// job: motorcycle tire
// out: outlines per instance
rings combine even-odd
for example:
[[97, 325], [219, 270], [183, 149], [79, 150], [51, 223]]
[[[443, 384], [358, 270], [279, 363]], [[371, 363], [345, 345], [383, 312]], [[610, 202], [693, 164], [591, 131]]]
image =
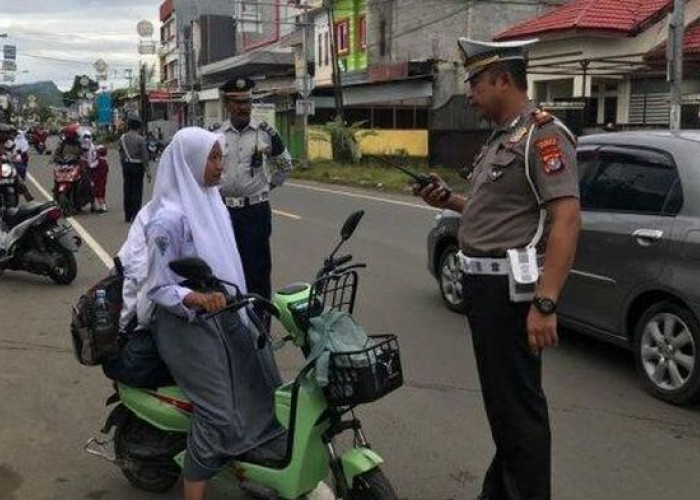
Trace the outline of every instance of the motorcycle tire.
[[61, 248], [61, 249], [56, 252], [59, 254], [59, 265], [56, 266], [49, 271], [49, 276], [56, 284], [63, 285], [68, 285], [73, 282], [77, 275], [77, 263], [75, 255], [72, 251]]
[[398, 500], [398, 497], [393, 487], [380, 468], [376, 468], [354, 477], [352, 489], [349, 493], [349, 500]]
[[[179, 480], [180, 469], [174, 460], [175, 456], [186, 447], [186, 435], [165, 432], [158, 429], [138, 418], [129, 411], [127, 415], [117, 426], [114, 437], [114, 449], [117, 462], [124, 475], [131, 484], [139, 489], [154, 493], [164, 493], [171, 489]], [[150, 457], [152, 464], [147, 461]]]
[[69, 196], [64, 193], [58, 195], [56, 200], [57, 204], [66, 218], [70, 216], [73, 215], [73, 210], [71, 201]]

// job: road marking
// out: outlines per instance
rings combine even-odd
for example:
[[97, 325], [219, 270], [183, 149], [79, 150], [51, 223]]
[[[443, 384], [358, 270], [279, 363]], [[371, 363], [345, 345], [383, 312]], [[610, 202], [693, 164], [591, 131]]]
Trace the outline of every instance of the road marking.
[[351, 197], [364, 199], [386, 203], [431, 211], [439, 212], [442, 210], [426, 205], [406, 202], [384, 198], [345, 191], [335, 190], [291, 182], [287, 182], [286, 185], [293, 187], [306, 189]]
[[277, 215], [290, 218], [294, 220], [298, 220], [302, 219], [302, 217], [297, 215], [286, 212], [285, 212], [278, 210], [273, 210], [272, 212]]
[[[68, 217], [67, 219], [75, 230], [81, 237], [86, 244], [92, 249], [95, 254], [104, 264], [109, 269], [113, 268], [114, 263], [113, 259], [110, 255], [90, 234], [74, 217]], [[52, 200], [53, 198], [39, 183], [32, 175], [28, 173], [27, 177], [36, 189], [48, 200]]]

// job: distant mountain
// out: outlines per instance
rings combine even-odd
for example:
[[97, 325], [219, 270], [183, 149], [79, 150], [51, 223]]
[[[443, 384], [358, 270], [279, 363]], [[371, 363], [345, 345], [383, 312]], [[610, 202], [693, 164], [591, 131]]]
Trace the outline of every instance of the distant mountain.
[[26, 84], [12, 85], [12, 95], [21, 94], [23, 100], [27, 95], [35, 95], [40, 105], [62, 107], [63, 105], [62, 93], [57, 87], [53, 81], [44, 81]]

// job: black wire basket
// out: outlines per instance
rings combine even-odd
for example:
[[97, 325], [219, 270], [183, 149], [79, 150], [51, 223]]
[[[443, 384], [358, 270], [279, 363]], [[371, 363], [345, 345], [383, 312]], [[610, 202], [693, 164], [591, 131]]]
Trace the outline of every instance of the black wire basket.
[[368, 347], [362, 350], [342, 353], [331, 353], [329, 363], [328, 384], [325, 388], [325, 392], [328, 403], [333, 406], [353, 406], [374, 401], [403, 386], [403, 375], [398, 341], [396, 335], [378, 335], [369, 337]]

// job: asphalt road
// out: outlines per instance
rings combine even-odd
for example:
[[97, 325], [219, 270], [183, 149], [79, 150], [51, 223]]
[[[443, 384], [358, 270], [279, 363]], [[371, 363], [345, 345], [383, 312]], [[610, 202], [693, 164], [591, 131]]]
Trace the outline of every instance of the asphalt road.
[[[408, 198], [319, 185], [291, 183], [274, 193], [274, 280], [277, 285], [310, 278], [336, 240], [344, 218], [354, 210], [363, 209], [367, 214], [347, 249], [369, 265], [360, 284], [357, 317], [368, 332], [396, 332], [400, 337], [406, 386], [378, 403], [359, 409], [374, 448], [386, 459], [385, 470], [403, 500], [466, 500], [475, 497], [493, 451], [483, 408], [470, 340], [464, 318], [445, 309], [425, 263], [425, 238], [436, 212]], [[43, 499], [146, 499], [154, 496], [133, 490], [115, 466], [82, 453], [82, 444], [99, 430], [105, 417], [104, 402], [111, 391], [99, 368], [80, 367], [70, 353], [69, 334], [70, 308], [85, 289], [105, 275], [106, 266], [86, 244], [78, 254], [79, 276], [71, 286], [60, 287], [43, 278], [8, 271], [0, 277], [0, 499], [26, 500]], [[545, 380], [553, 426], [554, 498], [558, 500], [696, 499], [700, 490], [700, 409], [675, 408], [650, 397], [638, 385], [629, 353], [567, 332], [560, 347], [545, 355]], [[121, 180], [116, 155], [111, 151], [108, 201], [111, 211], [104, 215], [81, 214], [76, 219], [109, 254], [116, 253], [128, 230], [121, 211]], [[29, 172], [49, 191], [52, 180], [46, 157], [33, 156]], [[287, 375], [293, 374], [301, 358], [291, 350], [280, 354], [280, 364]], [[235, 490], [215, 486], [211, 498], [245, 498]], [[180, 498], [177, 490], [159, 498]]]

